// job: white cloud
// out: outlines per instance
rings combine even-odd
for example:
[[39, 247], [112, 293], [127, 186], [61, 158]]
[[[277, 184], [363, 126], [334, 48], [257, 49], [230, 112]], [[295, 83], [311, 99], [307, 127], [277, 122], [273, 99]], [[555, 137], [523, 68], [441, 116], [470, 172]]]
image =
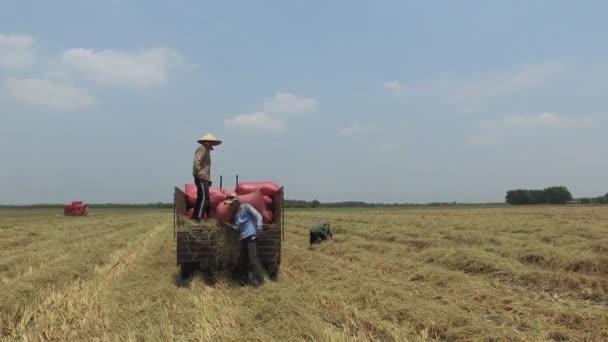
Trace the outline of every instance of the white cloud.
[[74, 82], [74, 77], [66, 68], [54, 66], [49, 66], [46, 70], [42, 72], [42, 78], [54, 81], [60, 83], [70, 83]]
[[96, 101], [92, 95], [90, 95], [88, 91], [70, 86], [60, 84], [46, 80], [30, 78], [31, 79], [8, 79], [4, 82], [10, 94], [22, 102], [46, 107], [51, 109], [69, 111], [78, 111], [95, 105]]
[[382, 87], [389, 93], [396, 96], [401, 95], [405, 92], [405, 88], [403, 84], [399, 81], [395, 80], [391, 81], [386, 81], [382, 83], [381, 84]]
[[32, 47], [34, 41], [32, 37], [27, 35], [5, 34], [0, 33], [0, 67], [3, 67], [18, 70], [22, 70], [31, 68], [35, 57]]
[[285, 92], [277, 92], [271, 97], [264, 99], [263, 110], [252, 113], [238, 115], [232, 118], [225, 120], [225, 127], [246, 127], [260, 129], [282, 130], [287, 128], [286, 122], [281, 118], [279, 118], [280, 114], [291, 113], [301, 113], [312, 110], [317, 107], [318, 101], [313, 98], [308, 98]]
[[300, 96], [286, 92], [277, 92], [271, 97], [264, 100], [264, 112], [271, 113], [300, 113], [309, 111], [315, 109], [319, 102], [314, 98], [309, 98]]
[[245, 114], [238, 115], [232, 118], [224, 121], [227, 127], [243, 127], [259, 129], [281, 130], [286, 128], [285, 123], [281, 120], [266, 113], [262, 112], [257, 112], [253, 113]]
[[105, 84], [131, 86], [139, 88], [145, 88], [163, 85], [167, 82], [169, 70], [173, 67], [185, 65], [183, 60], [178, 52], [167, 48], [161, 48], [147, 49], [136, 52], [129, 52], [113, 50], [97, 50], [77, 48], [65, 51], [61, 59], [64, 66], [79, 73], [86, 78]]
[[560, 129], [579, 128], [592, 125], [594, 121], [591, 117], [569, 116], [564, 116], [549, 112], [545, 112], [533, 115], [514, 115], [508, 116], [499, 121], [493, 122], [484, 122], [479, 125], [479, 134], [473, 137], [471, 141], [478, 144], [496, 142], [503, 140], [506, 136], [526, 132], [533, 132], [537, 134], [542, 130]]
[[555, 62], [548, 62], [544, 63], [530, 64], [521, 66], [510, 71], [488, 73], [465, 78], [456, 78], [448, 76], [421, 82], [407, 86], [403, 86], [397, 81], [384, 82], [383, 87], [401, 95], [409, 95], [413, 98], [428, 96], [434, 101], [441, 101], [460, 106], [459, 111], [469, 111], [490, 100], [509, 96], [542, 86], [565, 72], [567, 68], [566, 64]]
[[354, 123], [349, 126], [343, 128], [339, 130], [339, 134], [342, 135], [353, 135], [361, 132], [362, 130], [362, 128], [360, 124], [358, 123]]
[[564, 123], [564, 118], [554, 113], [545, 112], [534, 116], [512, 116], [505, 118], [502, 124], [506, 128], [518, 128], [543, 127], [557, 126]]

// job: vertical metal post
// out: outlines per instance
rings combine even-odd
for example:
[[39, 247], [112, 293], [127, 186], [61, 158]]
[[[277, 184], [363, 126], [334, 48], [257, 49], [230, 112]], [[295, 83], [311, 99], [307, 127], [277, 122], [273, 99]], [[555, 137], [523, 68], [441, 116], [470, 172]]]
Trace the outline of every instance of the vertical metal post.
[[284, 189], [285, 188], [281, 189], [281, 236], [283, 242], [285, 240], [284, 223]]
[[176, 196], [174, 193], [173, 213], [173, 225], [174, 233], [173, 238], [174, 236], [174, 241], [176, 241], [176, 219], [177, 221], [176, 207], [175, 202], [176, 204]]
[[238, 188], [239, 181], [239, 177], [237, 173], [236, 177], [235, 192], [236, 190], [237, 186]]
[[223, 177], [224, 176], [220, 175], [220, 179], [219, 188], [220, 190], [223, 189]]

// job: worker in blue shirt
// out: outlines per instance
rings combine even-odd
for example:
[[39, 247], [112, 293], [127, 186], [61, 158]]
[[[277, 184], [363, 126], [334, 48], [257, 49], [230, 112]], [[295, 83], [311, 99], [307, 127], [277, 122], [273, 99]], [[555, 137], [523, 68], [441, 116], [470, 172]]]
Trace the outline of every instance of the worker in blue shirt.
[[226, 204], [235, 206], [235, 219], [236, 227], [239, 231], [240, 248], [239, 265], [239, 272], [241, 277], [241, 281], [244, 282], [249, 279], [251, 272], [252, 284], [257, 287], [264, 283], [264, 276], [263, 269], [257, 254], [257, 237], [262, 233], [263, 223], [262, 215], [252, 206], [246, 203], [240, 203], [236, 194], [232, 194], [226, 200]]

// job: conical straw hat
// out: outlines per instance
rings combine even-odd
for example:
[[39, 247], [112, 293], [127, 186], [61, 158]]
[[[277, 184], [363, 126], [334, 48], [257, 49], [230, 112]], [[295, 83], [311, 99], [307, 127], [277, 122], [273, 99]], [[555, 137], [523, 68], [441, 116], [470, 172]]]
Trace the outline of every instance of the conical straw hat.
[[199, 143], [208, 142], [213, 146], [218, 145], [222, 143], [222, 141], [220, 140], [214, 135], [210, 133], [201, 137], [198, 141]]

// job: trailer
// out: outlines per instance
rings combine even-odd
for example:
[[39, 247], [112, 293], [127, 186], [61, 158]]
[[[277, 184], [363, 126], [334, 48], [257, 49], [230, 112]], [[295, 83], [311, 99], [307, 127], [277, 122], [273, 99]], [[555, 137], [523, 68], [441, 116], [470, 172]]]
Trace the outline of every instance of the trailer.
[[[187, 197], [183, 190], [175, 186], [174, 195], [174, 239], [176, 243], [176, 261], [181, 270], [182, 277], [186, 277], [199, 268], [205, 274], [214, 276], [221, 270], [234, 268], [238, 261], [239, 233], [229, 225], [214, 222], [210, 228], [208, 221], [198, 224], [189, 219], [187, 211]], [[263, 232], [257, 241], [258, 256], [263, 267], [272, 279], [278, 279], [281, 261], [282, 243], [284, 239], [284, 190], [282, 186], [272, 197], [274, 205], [273, 210], [273, 223], [263, 224]], [[226, 245], [235, 247], [229, 251], [225, 250]]]

